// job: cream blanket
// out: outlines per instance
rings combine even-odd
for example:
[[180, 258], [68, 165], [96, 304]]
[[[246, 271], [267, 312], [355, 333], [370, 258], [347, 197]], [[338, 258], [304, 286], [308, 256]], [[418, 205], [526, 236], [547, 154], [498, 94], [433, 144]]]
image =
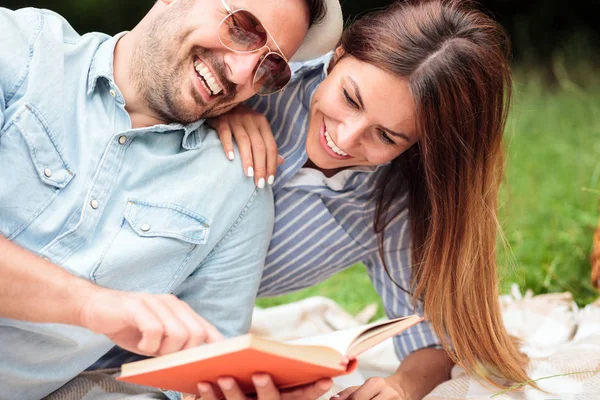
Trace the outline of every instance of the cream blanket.
[[[523, 340], [522, 350], [531, 357], [528, 371], [530, 375], [546, 393], [528, 388], [502, 393], [498, 390], [485, 388], [472, 379], [459, 367], [454, 367], [451, 380], [440, 385], [428, 396], [426, 400], [481, 399], [513, 400], [519, 399], [544, 400], [575, 400], [600, 399], [600, 304], [579, 309], [568, 293], [534, 296], [530, 292], [523, 296], [514, 288], [512, 294], [501, 297], [505, 325], [511, 334]], [[376, 312], [376, 306], [369, 306], [357, 316], [351, 316], [331, 300], [321, 297], [313, 297], [299, 302], [267, 309], [256, 309], [251, 332], [283, 340], [287, 340], [356, 326], [366, 323]], [[336, 379], [337, 388], [360, 384], [370, 376], [386, 376], [394, 372], [398, 365], [392, 342], [389, 340], [360, 356], [358, 372]]]

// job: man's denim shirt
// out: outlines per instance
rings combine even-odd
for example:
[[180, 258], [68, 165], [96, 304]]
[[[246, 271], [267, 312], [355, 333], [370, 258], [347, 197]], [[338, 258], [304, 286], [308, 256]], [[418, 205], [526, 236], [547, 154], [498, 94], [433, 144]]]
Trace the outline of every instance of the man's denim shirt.
[[[120, 290], [177, 294], [228, 337], [246, 332], [248, 328], [274, 219], [271, 189], [256, 190], [252, 180], [244, 176], [240, 162], [227, 160], [217, 136], [203, 121], [187, 126], [173, 124], [133, 130], [122, 96], [113, 79], [113, 52], [118, 38], [99, 34], [78, 35], [63, 18], [49, 11], [26, 9], [15, 12], [0, 8], [0, 235], [101, 286]], [[105, 337], [78, 327], [55, 324], [38, 324], [0, 318], [0, 399], [41, 399], [84, 370], [114, 345]], [[0, 279], [0, 285], [12, 284]]]

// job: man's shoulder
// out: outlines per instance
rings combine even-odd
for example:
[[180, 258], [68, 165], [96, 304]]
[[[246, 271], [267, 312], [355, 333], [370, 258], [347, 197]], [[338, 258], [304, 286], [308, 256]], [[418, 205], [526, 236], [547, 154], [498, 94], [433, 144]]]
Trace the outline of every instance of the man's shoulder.
[[23, 75], [31, 57], [31, 51], [35, 36], [41, 29], [42, 19], [37, 9], [22, 9], [16, 11], [0, 8], [0, 39], [0, 61], [2, 65], [0, 72], [0, 93], [4, 92], [4, 97], [10, 97], [11, 90], [17, 83], [23, 79]]
[[204, 124], [191, 134], [196, 136], [196, 140], [200, 142], [197, 154], [192, 154], [193, 163], [195, 164], [192, 179], [196, 184], [197, 190], [209, 190], [209, 195], [223, 207], [241, 210], [249, 206], [272, 207], [273, 198], [270, 188], [257, 189], [253, 178], [249, 177], [244, 173], [240, 155], [235, 145], [235, 160], [229, 160], [226, 156], [216, 131]]
[[8, 39], [13, 38], [12, 43], [16, 42], [19, 44], [31, 44], [41, 32], [46, 25], [54, 32], [62, 36], [67, 40], [73, 40], [81, 37], [71, 26], [66, 19], [59, 14], [50, 10], [34, 8], [25, 8], [12, 10], [0, 7], [0, 20], [3, 28], [0, 32], [0, 37]]
[[[26, 78], [35, 53], [40, 49], [46, 50], [59, 57], [56, 53], [61, 51], [60, 44], [75, 44], [82, 38], [61, 15], [49, 10], [33, 8], [26, 8], [15, 10], [0, 8], [0, 44], [0, 61], [2, 65], [0, 72], [0, 90], [4, 92], [5, 100], [9, 101], [11, 97]], [[92, 36], [101, 38], [100, 34]]]

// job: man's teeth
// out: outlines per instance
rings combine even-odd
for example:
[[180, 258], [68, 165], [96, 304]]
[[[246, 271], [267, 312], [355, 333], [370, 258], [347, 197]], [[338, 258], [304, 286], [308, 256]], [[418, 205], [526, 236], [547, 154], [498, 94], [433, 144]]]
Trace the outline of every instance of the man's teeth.
[[212, 95], [216, 95], [222, 92], [222, 88], [217, 82], [217, 81], [210, 71], [208, 67], [201, 61], [195, 61], [194, 64], [195, 69], [200, 77], [203, 78], [200, 80], [206, 90], [212, 93]]
[[329, 134], [328, 131], [325, 131], [325, 136], [327, 144], [336, 154], [343, 156], [348, 156], [348, 154], [343, 151], [334, 143]]

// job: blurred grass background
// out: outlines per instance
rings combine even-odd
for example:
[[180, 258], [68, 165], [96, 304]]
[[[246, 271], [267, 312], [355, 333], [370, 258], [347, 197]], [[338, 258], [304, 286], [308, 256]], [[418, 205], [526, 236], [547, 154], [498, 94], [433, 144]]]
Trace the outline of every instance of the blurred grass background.
[[[553, 58], [550, 71], [556, 78], [551, 84], [543, 79], [546, 74], [532, 67], [516, 68], [513, 101], [505, 135], [507, 154], [505, 179], [500, 198], [500, 218], [509, 247], [505, 249], [499, 244], [498, 257], [501, 279], [501, 291], [506, 294], [514, 282], [522, 289], [531, 289], [536, 293], [570, 291], [581, 306], [597, 299], [597, 293], [589, 281], [590, 273], [589, 255], [594, 231], [597, 222], [600, 191], [600, 78], [595, 67], [587, 61], [576, 62], [571, 61], [575, 51], [571, 50], [565, 53], [559, 53]], [[355, 265], [317, 286], [288, 295], [266, 299], [259, 299], [257, 304], [262, 307], [278, 305], [315, 295], [329, 296], [354, 315], [369, 303], [380, 304], [378, 317], [383, 315], [380, 301], [362, 265]]]

